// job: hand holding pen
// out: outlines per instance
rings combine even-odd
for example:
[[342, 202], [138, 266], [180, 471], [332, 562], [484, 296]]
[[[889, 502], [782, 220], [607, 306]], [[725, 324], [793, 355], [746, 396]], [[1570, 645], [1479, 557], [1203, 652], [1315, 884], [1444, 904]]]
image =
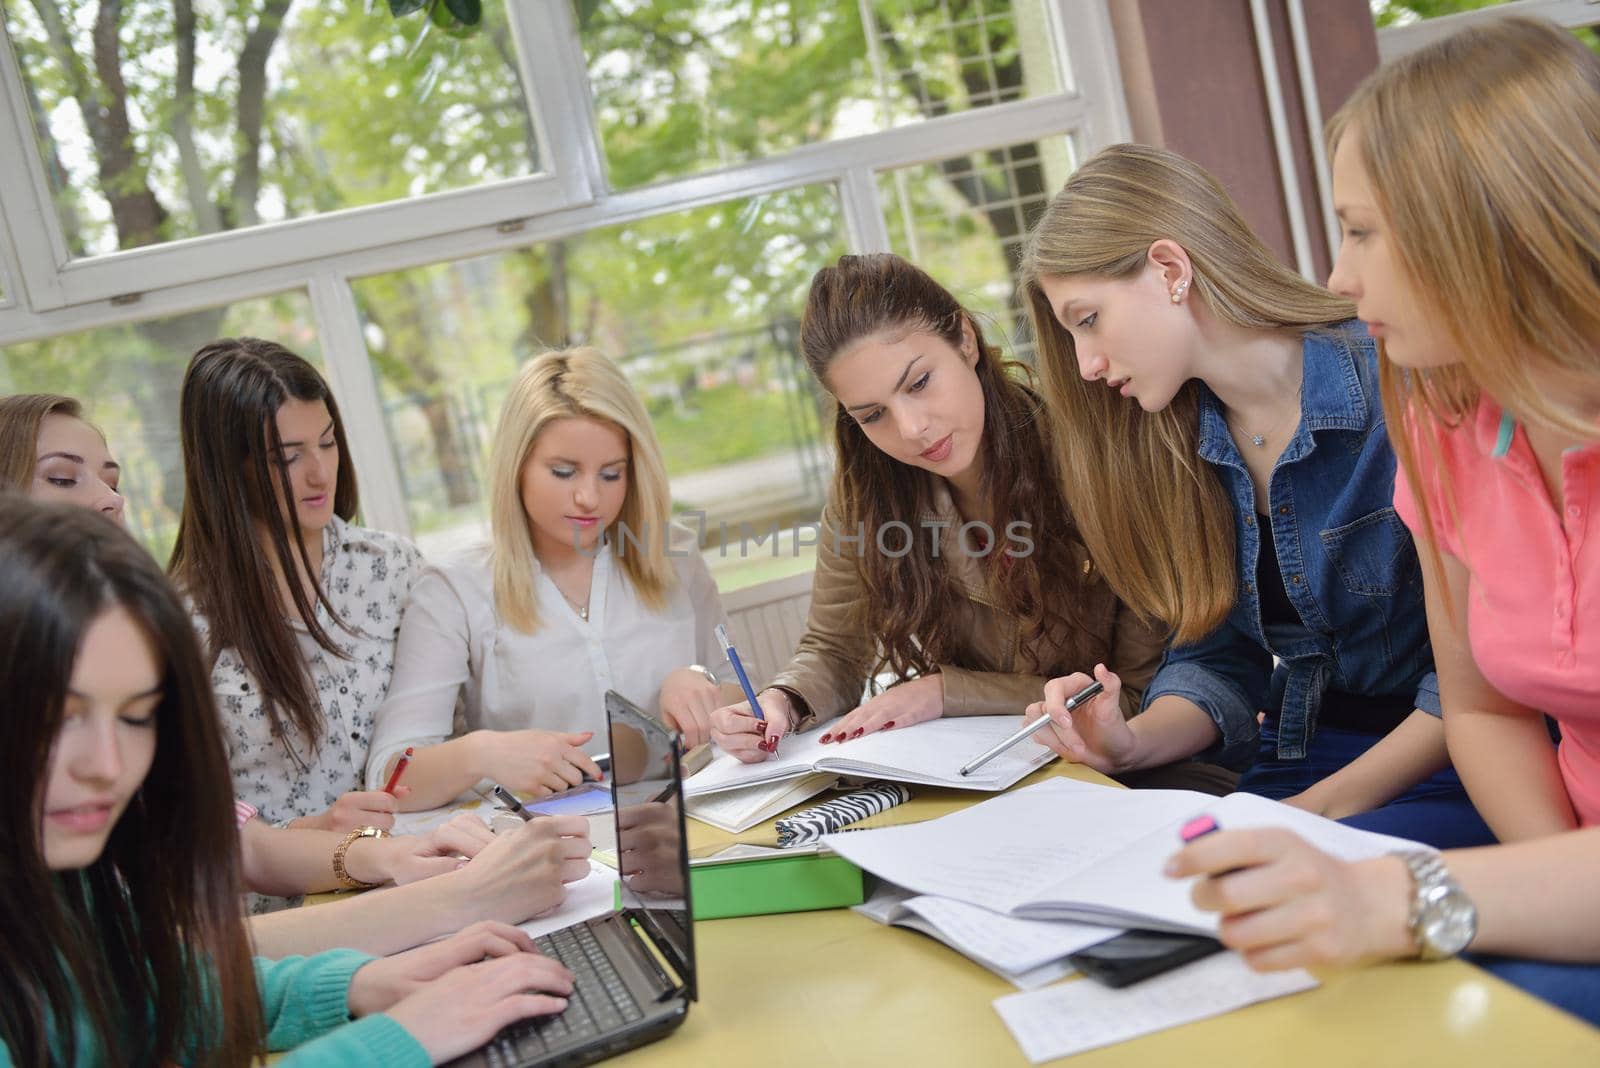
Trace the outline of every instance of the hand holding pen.
[[723, 706], [712, 713], [712, 738], [721, 748], [747, 763], [759, 762], [777, 753], [778, 744], [791, 727], [795, 719], [787, 695], [781, 691], [769, 690], [758, 696], [751, 684], [743, 663], [723, 624], [715, 627], [715, 634], [746, 698], [745, 705]]
[[[1082, 672], [1050, 680], [1044, 687], [1044, 700], [1028, 706], [1026, 717], [1030, 723], [1047, 716], [1051, 723], [1034, 734], [1035, 740], [1070, 761], [1085, 765], [1103, 773], [1125, 770], [1134, 760], [1138, 738], [1123, 717], [1120, 701], [1121, 679], [1102, 664], [1096, 664], [1092, 678]], [[1069, 700], [1093, 683], [1101, 684], [1101, 692], [1090, 700], [1069, 707]]]

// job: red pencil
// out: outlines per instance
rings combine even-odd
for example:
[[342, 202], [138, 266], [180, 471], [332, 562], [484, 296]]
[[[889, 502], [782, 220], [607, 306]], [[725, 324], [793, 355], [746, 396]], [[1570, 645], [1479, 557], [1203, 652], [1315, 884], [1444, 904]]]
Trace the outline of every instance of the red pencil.
[[399, 780], [414, 752], [414, 747], [407, 747], [397, 762], [384, 789], [388, 793], [393, 794]]

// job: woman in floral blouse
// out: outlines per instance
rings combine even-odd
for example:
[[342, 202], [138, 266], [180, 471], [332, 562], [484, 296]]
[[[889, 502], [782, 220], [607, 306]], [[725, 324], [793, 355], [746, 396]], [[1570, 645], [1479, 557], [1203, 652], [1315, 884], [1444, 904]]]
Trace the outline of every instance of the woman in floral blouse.
[[190, 600], [212, 664], [212, 681], [222, 715], [236, 794], [272, 823], [337, 830], [392, 826], [396, 799], [380, 791], [359, 791], [375, 711], [387, 693], [401, 614], [421, 557], [409, 540], [354, 525], [358, 487], [337, 405], [324, 379], [308, 362], [272, 341], [241, 338], [212, 341], [195, 354], [186, 374], [180, 399], [186, 499], [168, 571]]

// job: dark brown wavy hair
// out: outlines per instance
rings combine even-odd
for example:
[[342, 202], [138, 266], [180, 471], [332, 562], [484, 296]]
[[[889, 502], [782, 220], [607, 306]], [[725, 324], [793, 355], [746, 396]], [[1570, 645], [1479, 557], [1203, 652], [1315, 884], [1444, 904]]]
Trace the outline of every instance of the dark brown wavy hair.
[[[80, 506], [35, 503], [13, 493], [0, 496], [0, 677], [5, 679], [4, 746], [0, 746], [0, 991], [0, 1041], [20, 1068], [85, 1063], [92, 1051], [106, 1065], [174, 1064], [193, 1053], [197, 1062], [245, 1065], [262, 1046], [263, 1026], [248, 940], [240, 913], [238, 848], [227, 756], [207, 672], [188, 614], [155, 562], [117, 523]], [[96, 619], [118, 606], [140, 623], [162, 665], [162, 694], [156, 713], [156, 754], [143, 784], [113, 829], [101, 857], [80, 871], [51, 871], [44, 856], [40, 825], [53, 744], [62, 726], [68, 689], [83, 636]], [[81, 1015], [97, 1050], [76, 1049], [75, 1019]]]
[[[998, 550], [985, 557], [985, 578], [996, 605], [1021, 620], [1025, 657], [1039, 671], [1038, 648], [1076, 626], [1067, 608], [1076, 603], [1084, 580], [1071, 548], [1078, 536], [1062, 493], [1030, 371], [1024, 365], [1003, 359], [997, 347], [986, 344], [976, 319], [951, 293], [923, 271], [894, 254], [848, 255], [814, 275], [802, 321], [800, 347], [811, 374], [826, 387], [825, 373], [832, 360], [863, 339], [922, 331], [934, 334], [959, 350], [964, 343], [963, 324], [969, 325], [981, 351], [975, 367], [985, 406], [985, 430], [979, 448], [990, 515], [1026, 524], [1034, 543], [1031, 554], [1014, 556]], [[872, 673], [887, 667], [901, 677], [929, 672], [948, 658], [956, 640], [948, 607], [957, 596], [942, 555], [918, 550], [897, 557], [869, 551], [856, 556], [863, 596], [857, 602], [863, 632], [879, 636], [880, 658]], [[830, 495], [844, 530], [873, 532], [894, 521], [914, 525], [933, 502], [934, 477], [891, 458], [871, 443], [857, 421], [835, 400], [834, 424], [837, 464]]]
[[[297, 614], [314, 642], [335, 656], [345, 655], [314, 615], [315, 601], [343, 625], [322, 589], [299, 534], [284, 517], [280, 502], [294, 499], [288, 471], [276, 461], [282, 446], [275, 417], [288, 400], [323, 401], [330, 414], [340, 459], [333, 511], [345, 521], [354, 517], [358, 504], [357, 484], [338, 407], [325, 380], [309, 362], [274, 342], [247, 337], [209, 342], [195, 354], [186, 373], [180, 397], [180, 428], [185, 481], [184, 505], [168, 571], [209, 624], [208, 653], [212, 664], [223, 649], [234, 648], [259, 688], [273, 732], [293, 761], [302, 759], [288, 736], [291, 728], [308, 751], [317, 749], [325, 727], [311, 677], [281, 603], [277, 575], [295, 576], [302, 567], [311, 580], [311, 595], [300, 582], [287, 581]], [[258, 528], [266, 531], [276, 573], [258, 538]]]

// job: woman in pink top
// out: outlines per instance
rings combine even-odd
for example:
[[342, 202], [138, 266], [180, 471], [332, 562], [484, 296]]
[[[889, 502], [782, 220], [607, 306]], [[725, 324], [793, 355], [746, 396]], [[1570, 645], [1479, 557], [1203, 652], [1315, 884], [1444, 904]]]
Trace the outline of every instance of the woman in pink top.
[[[1331, 123], [1334, 200], [1345, 233], [1330, 287], [1351, 299], [1382, 348], [1385, 400], [1404, 477], [1397, 480], [1396, 505], [1422, 550], [1430, 626], [1450, 757], [1501, 846], [1349, 863], [1324, 855], [1286, 831], [1209, 834], [1183, 849], [1168, 866], [1174, 876], [1202, 875], [1193, 892], [1198, 905], [1223, 913], [1221, 937], [1261, 970], [1399, 956], [1443, 957], [1474, 948], [1475, 962], [1590, 1021], [1600, 1023], [1600, 529], [1588, 537], [1600, 482], [1600, 58], [1549, 22], [1507, 18], [1463, 31], [1388, 66], [1369, 79]], [[1562, 728], [1559, 750], [1551, 745], [1545, 713]]]

